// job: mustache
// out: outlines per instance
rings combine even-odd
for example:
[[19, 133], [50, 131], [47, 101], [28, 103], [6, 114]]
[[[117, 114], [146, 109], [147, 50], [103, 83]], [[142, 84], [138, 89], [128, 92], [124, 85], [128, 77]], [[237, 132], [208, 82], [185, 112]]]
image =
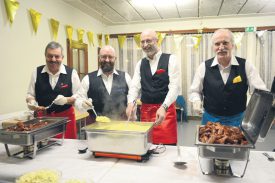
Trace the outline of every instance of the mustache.
[[61, 63], [62, 62], [54, 61], [48, 61], [47, 63], [50, 65], [60, 65]]

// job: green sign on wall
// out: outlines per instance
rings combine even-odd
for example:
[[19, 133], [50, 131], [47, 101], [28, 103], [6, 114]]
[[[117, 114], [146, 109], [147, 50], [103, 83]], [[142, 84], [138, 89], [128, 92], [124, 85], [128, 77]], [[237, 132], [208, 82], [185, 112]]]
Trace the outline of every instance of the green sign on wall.
[[256, 27], [246, 27], [245, 30], [245, 32], [252, 32], [256, 31]]

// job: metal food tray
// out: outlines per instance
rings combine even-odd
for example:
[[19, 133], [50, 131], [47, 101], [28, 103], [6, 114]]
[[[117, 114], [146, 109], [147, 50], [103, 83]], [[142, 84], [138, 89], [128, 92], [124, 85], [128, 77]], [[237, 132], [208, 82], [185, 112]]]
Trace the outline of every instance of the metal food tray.
[[[152, 144], [151, 131], [153, 127], [153, 123], [147, 122], [134, 122], [119, 121], [115, 122], [102, 123], [98, 122], [93, 124], [89, 125], [85, 128], [84, 128], [86, 132], [88, 141], [88, 149], [93, 152], [104, 152], [121, 154], [138, 155], [143, 155], [147, 153]], [[127, 131], [127, 129], [122, 131], [118, 130], [109, 130], [107, 125], [115, 125], [117, 124], [123, 124], [127, 126], [127, 124], [145, 125], [149, 128], [143, 132], [137, 131]], [[103, 129], [93, 129], [99, 126], [103, 126]]]
[[244, 134], [245, 137], [248, 143], [247, 145], [242, 145], [220, 144], [213, 144], [203, 143], [199, 141], [199, 126], [197, 127], [196, 136], [196, 141], [195, 145], [198, 145], [198, 150], [199, 156], [206, 158], [215, 159], [240, 160], [244, 160], [248, 159], [250, 150], [251, 148], [255, 148], [255, 144], [259, 136], [262, 138], [264, 138], [271, 126], [274, 119], [275, 111], [274, 100], [275, 102], [275, 95], [267, 91], [259, 90], [255, 90], [250, 100], [245, 112], [245, 116], [243, 120], [240, 128]]
[[37, 142], [47, 138], [52, 137], [65, 131], [66, 127], [66, 123], [68, 122], [67, 118], [57, 117], [39, 117], [41, 118], [37, 118], [24, 122], [24, 124], [32, 124], [41, 121], [45, 121], [49, 122], [49, 124], [40, 128], [35, 129], [31, 131], [24, 131], [20, 132], [16, 131], [6, 131], [6, 129], [0, 129], [0, 142], [7, 144], [19, 145], [26, 146], [33, 145], [35, 141]]
[[198, 147], [198, 153], [200, 157], [212, 159], [217, 159], [236, 160], [244, 160], [248, 159], [251, 147], [252, 148], [254, 148], [254, 145], [250, 143], [249, 143], [246, 145], [242, 145], [222, 144], [212, 144], [204, 143], [199, 141], [199, 127], [203, 126], [202, 124], [201, 126], [197, 126], [196, 137], [196, 141], [195, 145], [199, 146]]
[[[275, 113], [275, 95], [270, 92], [256, 89], [253, 94], [246, 109], [244, 118], [242, 121], [240, 128], [249, 144], [245, 145], [218, 144], [212, 144], [204, 143], [199, 141], [199, 126], [197, 126], [196, 136], [196, 140], [195, 144], [198, 148], [198, 159], [200, 163], [200, 167], [203, 174], [213, 174], [225, 176], [243, 177], [245, 173], [249, 160], [250, 149], [255, 148], [255, 144], [257, 141], [258, 137], [265, 138], [271, 126], [274, 119]], [[244, 168], [242, 172], [235, 172], [236, 169], [231, 167], [231, 162], [236, 161], [235, 160], [244, 162]], [[203, 167], [205, 161], [200, 160], [207, 159], [211, 161], [206, 161], [208, 165]]]

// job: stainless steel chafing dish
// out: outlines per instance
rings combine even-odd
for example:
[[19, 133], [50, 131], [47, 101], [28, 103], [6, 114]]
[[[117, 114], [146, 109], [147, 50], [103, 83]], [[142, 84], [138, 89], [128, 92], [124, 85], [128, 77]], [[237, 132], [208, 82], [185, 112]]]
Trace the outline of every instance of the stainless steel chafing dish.
[[[249, 159], [250, 149], [255, 148], [255, 143], [259, 137], [263, 139], [272, 125], [272, 121], [274, 120], [275, 112], [275, 95], [269, 92], [260, 90], [255, 90], [250, 100], [246, 110], [244, 118], [241, 125], [241, 129], [249, 143], [246, 145], [239, 145], [217, 144], [211, 144], [203, 143], [199, 141], [199, 127], [198, 125], [196, 136], [196, 144], [198, 148], [198, 156], [200, 164], [201, 169], [203, 174], [213, 174], [225, 176], [231, 176], [242, 177], [244, 176]], [[236, 175], [229, 163], [234, 161], [242, 161], [245, 163], [244, 168], [242, 172]], [[206, 162], [209, 164], [206, 166], [202, 166]], [[209, 161], [205, 161], [206, 158]]]
[[86, 127], [85, 128], [87, 134], [88, 144], [88, 149], [93, 152], [104, 152], [121, 154], [138, 155], [142, 155], [146, 154], [152, 144], [151, 135], [151, 131], [154, 123], [144, 122], [137, 122], [115, 121], [117, 122], [111, 121], [113, 122], [97, 122]]
[[[45, 121], [49, 122], [48, 123], [47, 125], [39, 128], [34, 129], [30, 131], [9, 131], [6, 129], [0, 129], [0, 143], [4, 143], [7, 154], [10, 156], [22, 158], [29, 157], [29, 158], [33, 158], [36, 156], [36, 152], [40, 150], [55, 144], [62, 144], [64, 138], [64, 133], [66, 129], [66, 124], [69, 120], [67, 118], [55, 117], [39, 117], [41, 118], [36, 118], [31, 120], [25, 121], [24, 124], [34, 124], [38, 122]], [[8, 144], [17, 145], [23, 146], [23, 150], [20, 151], [13, 154], [11, 154], [9, 149]], [[63, 134], [63, 138], [60, 140], [55, 139], [47, 140], [52, 137], [53, 137], [58, 134], [62, 134], [61, 133]]]

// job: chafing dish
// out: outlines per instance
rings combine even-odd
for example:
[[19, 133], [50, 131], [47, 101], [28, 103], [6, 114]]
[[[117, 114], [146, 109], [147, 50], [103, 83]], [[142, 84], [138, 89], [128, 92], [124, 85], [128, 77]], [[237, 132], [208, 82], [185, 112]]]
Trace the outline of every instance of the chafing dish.
[[[47, 125], [39, 128], [34, 129], [30, 131], [9, 131], [6, 129], [0, 129], [0, 143], [4, 143], [8, 156], [20, 157], [22, 158], [27, 157], [34, 158], [36, 154], [37, 150], [38, 151], [54, 144], [62, 144], [64, 137], [64, 133], [66, 129], [66, 124], [69, 120], [67, 118], [55, 117], [39, 117], [41, 118], [36, 118], [31, 120], [25, 121], [24, 124], [34, 124], [38, 122], [45, 121], [49, 122], [48, 123]], [[18, 152], [14, 154], [11, 154], [9, 149], [8, 144], [17, 145], [23, 146], [23, 150]], [[61, 141], [52, 139], [51, 141], [46, 140], [58, 134], [62, 134], [61, 133], [63, 134], [63, 139], [62, 137]], [[23, 154], [23, 156], [19, 155]]]
[[[250, 100], [245, 113], [245, 116], [240, 127], [245, 136], [249, 143], [246, 145], [240, 145], [218, 144], [211, 144], [203, 143], [199, 141], [199, 125], [196, 133], [196, 144], [198, 148], [198, 158], [200, 163], [200, 167], [203, 174], [213, 174], [225, 176], [231, 176], [242, 177], [244, 176], [249, 159], [250, 150], [254, 148], [256, 142], [259, 137], [263, 139], [272, 125], [272, 121], [274, 120], [275, 112], [275, 108], [274, 104], [275, 99], [275, 95], [269, 92], [260, 90], [255, 90]], [[234, 161], [242, 161], [245, 163], [244, 168], [242, 172], [238, 174], [234, 173], [230, 163]], [[203, 166], [203, 162], [206, 162], [211, 165]], [[208, 161], [201, 161], [202, 159], [208, 159]]]
[[138, 155], [142, 155], [146, 154], [152, 144], [151, 133], [152, 128], [154, 123], [146, 122], [138, 122], [116, 121], [110, 122], [97, 122], [92, 124], [85, 127], [85, 130], [87, 134], [88, 144], [88, 149], [93, 152], [104, 152], [121, 154]]

